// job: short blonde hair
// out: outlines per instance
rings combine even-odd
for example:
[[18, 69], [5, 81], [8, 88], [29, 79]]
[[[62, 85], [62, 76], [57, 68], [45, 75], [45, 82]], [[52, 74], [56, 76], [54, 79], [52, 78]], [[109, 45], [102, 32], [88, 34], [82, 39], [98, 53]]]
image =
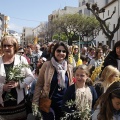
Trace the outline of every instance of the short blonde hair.
[[8, 41], [11, 40], [11, 43], [14, 45], [15, 51], [13, 52], [17, 53], [18, 51], [19, 45], [17, 40], [14, 36], [6, 35], [8, 36], [4, 36], [2, 39], [1, 44], [1, 49], [3, 53], [3, 45], [4, 41]]

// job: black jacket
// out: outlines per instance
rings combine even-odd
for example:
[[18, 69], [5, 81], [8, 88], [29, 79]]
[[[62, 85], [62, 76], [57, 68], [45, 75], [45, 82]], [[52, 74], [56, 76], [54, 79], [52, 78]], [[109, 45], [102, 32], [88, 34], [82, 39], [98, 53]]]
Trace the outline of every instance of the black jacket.
[[117, 68], [118, 68], [117, 56], [116, 53], [115, 54], [112, 50], [105, 59], [103, 64], [102, 71], [106, 66], [111, 65]]

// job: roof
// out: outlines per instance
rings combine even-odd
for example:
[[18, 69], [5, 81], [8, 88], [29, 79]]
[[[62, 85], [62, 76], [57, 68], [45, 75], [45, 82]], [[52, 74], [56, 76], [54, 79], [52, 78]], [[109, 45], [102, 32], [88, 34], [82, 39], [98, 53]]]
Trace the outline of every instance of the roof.
[[117, 1], [119, 0], [112, 0], [112, 1], [108, 3], [108, 4], [103, 7], [104, 8], [108, 7], [108, 6]]

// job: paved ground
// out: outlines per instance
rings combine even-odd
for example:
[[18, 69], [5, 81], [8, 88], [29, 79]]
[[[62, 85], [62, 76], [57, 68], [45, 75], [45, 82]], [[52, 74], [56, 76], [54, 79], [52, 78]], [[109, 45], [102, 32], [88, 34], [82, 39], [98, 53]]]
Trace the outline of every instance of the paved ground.
[[27, 120], [35, 120], [35, 118], [32, 114], [31, 112], [30, 114], [28, 114]]

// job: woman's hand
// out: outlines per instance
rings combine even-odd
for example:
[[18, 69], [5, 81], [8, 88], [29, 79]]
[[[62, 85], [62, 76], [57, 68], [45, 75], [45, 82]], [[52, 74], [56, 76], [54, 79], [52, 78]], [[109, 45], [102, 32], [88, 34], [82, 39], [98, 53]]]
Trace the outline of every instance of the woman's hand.
[[8, 83], [6, 83], [5, 85], [4, 83], [3, 90], [6, 91], [10, 91], [12, 87], [12, 85]]
[[15, 88], [19, 86], [18, 85], [19, 83], [14, 81], [10, 81], [9, 83], [11, 87], [11, 88]]
[[18, 87], [19, 83], [14, 81], [10, 81], [9, 83], [4, 84], [3, 89], [5, 91], [10, 91], [10, 89]]

